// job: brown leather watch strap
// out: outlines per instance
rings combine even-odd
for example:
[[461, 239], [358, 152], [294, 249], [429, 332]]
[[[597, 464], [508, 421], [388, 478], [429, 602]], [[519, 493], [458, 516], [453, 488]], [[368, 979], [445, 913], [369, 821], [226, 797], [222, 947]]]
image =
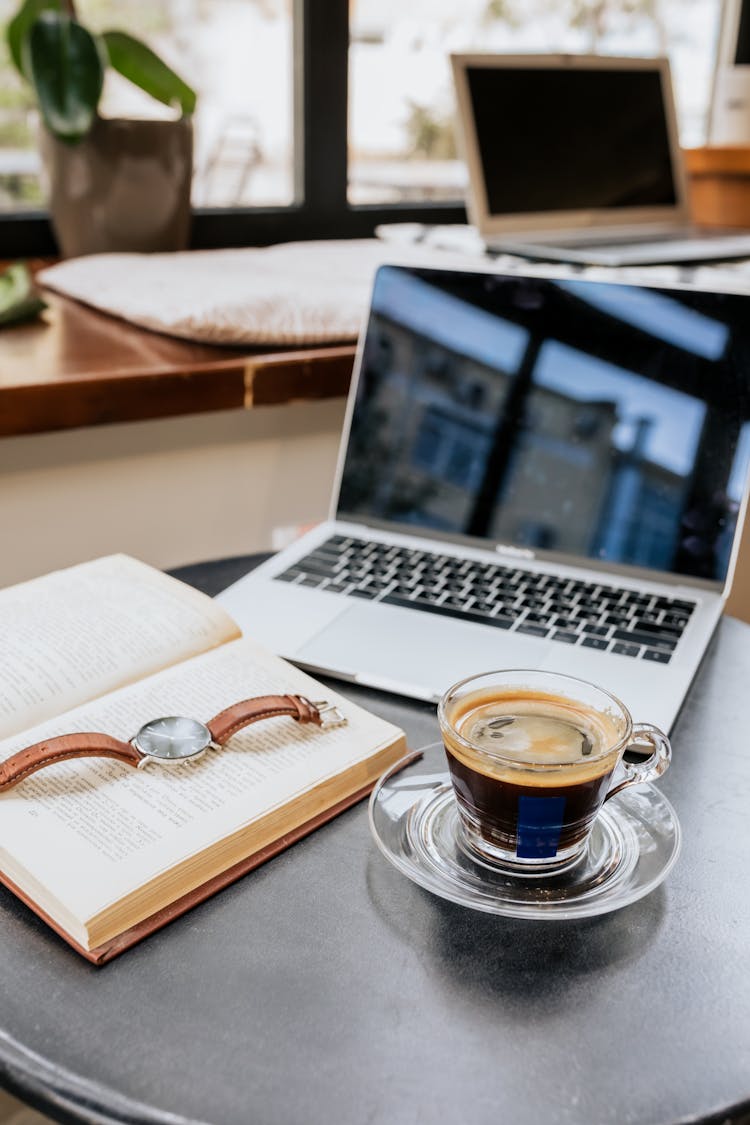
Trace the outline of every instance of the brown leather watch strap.
[[142, 756], [131, 744], [100, 733], [74, 733], [45, 740], [28, 747], [0, 763], [0, 792], [9, 789], [31, 774], [50, 764], [70, 759], [93, 756], [114, 758], [133, 767], [139, 766]]
[[238, 730], [258, 720], [278, 716], [287, 715], [300, 722], [312, 722], [318, 725], [323, 725], [318, 707], [303, 697], [296, 695], [269, 695], [251, 698], [237, 703], [219, 713], [206, 724], [215, 743], [222, 745]]

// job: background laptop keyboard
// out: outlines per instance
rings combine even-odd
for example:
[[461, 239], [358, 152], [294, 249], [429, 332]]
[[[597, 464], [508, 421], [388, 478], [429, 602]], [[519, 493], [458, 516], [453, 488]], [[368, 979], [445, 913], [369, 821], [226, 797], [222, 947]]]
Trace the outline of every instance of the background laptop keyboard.
[[461, 619], [571, 645], [578, 645], [663, 664], [668, 664], [695, 607], [695, 602], [633, 591], [606, 584], [532, 572], [501, 565], [460, 559], [447, 555], [336, 535], [274, 578], [281, 581]]

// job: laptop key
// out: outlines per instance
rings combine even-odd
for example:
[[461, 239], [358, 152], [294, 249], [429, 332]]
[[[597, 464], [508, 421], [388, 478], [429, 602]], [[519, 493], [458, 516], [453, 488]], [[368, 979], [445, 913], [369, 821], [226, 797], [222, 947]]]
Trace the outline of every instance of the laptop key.
[[575, 630], [577, 622], [573, 619], [571, 619], [566, 616], [557, 616], [555, 623], [556, 628], [560, 630], [567, 631], [572, 633]]
[[577, 642], [579, 638], [579, 634], [563, 629], [558, 629], [552, 633], [552, 639], [560, 642], [573, 644]]
[[555, 598], [555, 604], [558, 609], [566, 612], [573, 609], [575, 605], [574, 599], [565, 597], [567, 598]]
[[661, 610], [669, 612], [673, 609], [673, 604], [670, 599], [662, 597], [658, 597], [655, 599], [654, 608], [657, 610]]
[[304, 576], [298, 584], [299, 586], [316, 587], [320, 586], [324, 579], [320, 576]]
[[414, 600], [415, 603], [436, 604], [439, 600], [441, 595], [440, 591], [435, 592], [433, 591], [423, 590], [419, 592]]
[[670, 630], [661, 625], [651, 623], [646, 621], [642, 617], [632, 619], [632, 628], [635, 630], [653, 637], [655, 641], [664, 637], [678, 641], [680, 636], [679, 631]]
[[634, 623], [636, 627], [643, 625], [655, 625], [659, 623], [660, 611], [651, 610], [649, 611], [642, 611], [638, 614], [634, 616]]
[[311, 557], [300, 560], [299, 569], [308, 574], [318, 575], [322, 577], [332, 576], [335, 572], [334, 567], [326, 563], [322, 563]]
[[516, 617], [503, 614], [497, 614], [489, 619], [489, 623], [496, 627], [499, 627], [505, 629], [510, 629], [516, 621]]
[[[461, 609], [467, 605], [468, 598], [455, 595], [449, 595], [443, 599], [442, 604], [447, 607]], [[401, 592], [397, 590], [396, 592]]]
[[280, 574], [273, 576], [274, 580], [292, 582], [302, 574], [302, 571], [295, 568], [292, 568]]
[[662, 624], [667, 628], [677, 631], [682, 631], [687, 625], [689, 621], [689, 617], [684, 614], [677, 614], [668, 612], [664, 614]]
[[496, 583], [482, 580], [482, 581], [471, 583], [473, 589], [478, 597], [489, 598], [495, 596], [498, 587]]
[[588, 636], [606, 637], [610, 630], [610, 626], [601, 626], [586, 624], [583, 629], [584, 634]]
[[530, 624], [527, 625], [522, 623], [516, 627], [516, 632], [518, 633], [540, 637], [546, 637], [549, 631], [549, 630], [546, 626]]
[[671, 657], [671, 653], [666, 652], [655, 649], [646, 649], [642, 655], [642, 659], [653, 662], [657, 662], [665, 664], [670, 662]]
[[605, 623], [609, 625], [623, 626], [629, 623], [631, 619], [627, 615], [620, 613], [608, 613], [604, 618]]
[[499, 598], [497, 599], [492, 599], [491, 603], [492, 607], [498, 611], [516, 618], [520, 616], [524, 608], [507, 599]]
[[609, 642], [603, 638], [595, 636], [584, 636], [582, 642], [582, 646], [602, 650], [607, 649]]
[[368, 587], [359, 587], [351, 589], [349, 596], [373, 600], [377, 595], [378, 591]]
[[619, 642], [614, 644], [611, 651], [614, 653], [630, 657], [637, 657], [640, 650], [640, 646], [633, 644]]
[[335, 549], [330, 549], [324, 544], [315, 548], [306, 558], [315, 558], [327, 561], [334, 562], [340, 557], [340, 553]]
[[648, 646], [657, 646], [668, 651], [673, 651], [676, 647], [677, 643], [677, 639], [670, 636], [658, 637], [645, 632], [629, 631], [622, 629], [615, 629], [613, 635], [614, 640], [621, 641]]

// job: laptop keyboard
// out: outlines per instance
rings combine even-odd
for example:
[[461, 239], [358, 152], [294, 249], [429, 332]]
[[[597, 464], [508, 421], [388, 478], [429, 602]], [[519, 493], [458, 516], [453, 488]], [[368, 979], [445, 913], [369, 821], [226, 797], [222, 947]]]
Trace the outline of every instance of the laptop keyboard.
[[612, 585], [535, 572], [350, 537], [334, 535], [275, 579], [330, 592], [452, 617], [565, 644], [587, 647], [667, 665], [697, 603], [620, 588]]
[[618, 238], [608, 237], [604, 233], [597, 238], [576, 239], [570, 244], [576, 248], [588, 248], [625, 247], [641, 245], [667, 244], [677, 242], [702, 242], [702, 236], [693, 229], [680, 227], [672, 231], [663, 231], [649, 235], [642, 230]]

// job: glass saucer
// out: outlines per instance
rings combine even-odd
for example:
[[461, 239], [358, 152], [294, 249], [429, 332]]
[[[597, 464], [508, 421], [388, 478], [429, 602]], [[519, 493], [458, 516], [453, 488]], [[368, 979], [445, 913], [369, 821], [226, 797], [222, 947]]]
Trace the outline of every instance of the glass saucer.
[[441, 897], [473, 909], [517, 918], [560, 919], [587, 917], [619, 909], [650, 893], [663, 881], [675, 863], [680, 850], [681, 832], [676, 813], [667, 799], [651, 784], [630, 787], [604, 804], [596, 820], [582, 858], [570, 869], [558, 875], [526, 877], [505, 874], [478, 859], [465, 842], [448, 774], [423, 761], [401, 772], [403, 763], [398, 763], [378, 781], [369, 801], [370, 826], [377, 845], [391, 863], [415, 883]]

